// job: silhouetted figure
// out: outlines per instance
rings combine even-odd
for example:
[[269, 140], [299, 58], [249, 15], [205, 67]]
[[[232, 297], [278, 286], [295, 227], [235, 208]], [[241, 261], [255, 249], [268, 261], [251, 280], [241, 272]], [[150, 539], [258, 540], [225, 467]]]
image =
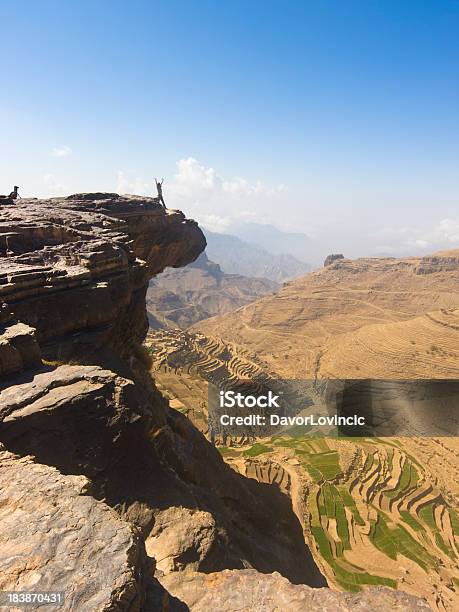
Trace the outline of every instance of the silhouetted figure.
[[166, 207], [165, 202], [164, 202], [162, 190], [162, 186], [164, 179], [163, 177], [161, 180], [161, 182], [158, 181], [155, 176], [155, 180], [157, 191], [159, 203], [160, 202], [165, 209]]
[[8, 197], [13, 199], [13, 200], [21, 197], [18, 192], [19, 187], [18, 186], [14, 186], [13, 191], [10, 193]]
[[6, 195], [0, 195], [0, 205], [9, 205], [14, 204], [14, 200], [15, 200], [20, 197], [18, 193], [18, 186], [14, 186], [13, 190], [8, 196]]

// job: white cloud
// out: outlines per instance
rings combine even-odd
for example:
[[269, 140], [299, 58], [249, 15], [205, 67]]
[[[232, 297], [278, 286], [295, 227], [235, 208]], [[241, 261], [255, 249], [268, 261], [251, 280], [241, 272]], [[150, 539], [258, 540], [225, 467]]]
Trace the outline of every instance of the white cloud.
[[438, 250], [459, 247], [459, 219], [446, 218], [441, 220], [436, 224], [429, 228], [423, 227], [415, 227], [383, 228], [374, 235], [384, 239], [384, 244], [377, 244], [373, 249], [373, 253], [384, 252], [390, 252], [396, 254], [407, 254], [419, 252], [432, 252]]
[[439, 241], [451, 244], [455, 244], [459, 245], [459, 218], [457, 219], [443, 219], [433, 230], [433, 237], [438, 241]]
[[72, 154], [72, 150], [69, 146], [65, 145], [63, 145], [58, 147], [54, 147], [51, 152], [52, 156], [61, 158], [70, 156]]
[[43, 181], [45, 185], [48, 196], [54, 196], [63, 195], [67, 193], [67, 188], [58, 181], [54, 175], [50, 174], [45, 174], [43, 177]]
[[189, 157], [177, 161], [177, 172], [171, 185], [171, 188], [175, 194], [183, 196], [188, 195], [201, 198], [205, 195], [209, 196], [222, 195], [232, 195], [238, 198], [246, 198], [256, 196], [271, 196], [286, 191], [286, 186], [282, 184], [268, 187], [258, 180], [254, 184], [241, 177], [227, 178], [222, 177], [211, 167], [206, 167], [193, 157]]
[[[166, 203], [169, 208], [178, 208], [193, 216], [202, 224], [213, 231], [226, 232], [239, 220], [250, 220], [264, 222], [269, 222], [269, 203], [274, 210], [279, 204], [279, 198], [283, 196], [288, 189], [282, 184], [268, 186], [260, 181], [251, 182], [242, 177], [226, 178], [217, 173], [214, 168], [205, 166], [192, 156], [176, 161], [176, 173], [171, 180], [165, 179], [163, 189]], [[152, 196], [157, 194], [153, 176], [150, 181], [124, 170], [118, 170], [116, 192]]]
[[253, 182], [241, 177], [235, 177], [229, 178], [221, 176], [214, 168], [205, 166], [192, 156], [177, 161], [177, 171], [172, 181], [164, 184], [164, 192], [166, 203], [172, 207], [183, 208], [189, 211], [205, 226], [214, 231], [227, 231], [240, 220], [249, 218], [255, 221], [270, 222], [269, 212], [279, 206], [279, 200], [287, 190], [286, 186], [282, 184], [269, 186], [258, 180]]
[[201, 215], [199, 220], [202, 225], [207, 229], [213, 232], [220, 233], [227, 233], [230, 229], [232, 224], [232, 220], [227, 217], [221, 217], [217, 215], [207, 214]]
[[121, 194], [125, 193], [150, 196], [156, 195], [153, 182], [149, 183], [140, 177], [132, 177], [126, 171], [118, 170], [116, 191]]
[[177, 161], [177, 173], [171, 186], [176, 194], [181, 196], [198, 195], [202, 197], [204, 193], [211, 193], [221, 189], [222, 179], [220, 179], [213, 168], [208, 168], [200, 164], [197, 160], [191, 157]]

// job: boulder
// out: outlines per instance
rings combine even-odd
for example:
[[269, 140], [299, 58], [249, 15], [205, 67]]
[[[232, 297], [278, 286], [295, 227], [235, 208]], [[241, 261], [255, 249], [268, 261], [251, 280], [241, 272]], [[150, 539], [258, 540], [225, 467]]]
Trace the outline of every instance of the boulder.
[[145, 598], [146, 585], [152, 572], [140, 534], [110, 507], [88, 495], [88, 481], [85, 477], [60, 474], [55, 468], [36, 463], [31, 457], [20, 458], [2, 449], [0, 453], [0, 519], [1, 527], [0, 564], [2, 568], [0, 579], [0, 591], [54, 591], [62, 593], [64, 600], [61, 610], [121, 610], [140, 611]]

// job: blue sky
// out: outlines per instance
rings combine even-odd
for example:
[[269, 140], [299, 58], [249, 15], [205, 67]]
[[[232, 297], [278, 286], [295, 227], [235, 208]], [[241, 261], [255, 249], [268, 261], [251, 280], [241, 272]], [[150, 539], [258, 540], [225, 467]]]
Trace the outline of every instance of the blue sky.
[[21, 186], [23, 195], [58, 195], [78, 190], [123, 189], [148, 194], [154, 174], [166, 177], [165, 190], [171, 202], [216, 229], [226, 229], [244, 219], [273, 222], [285, 229], [299, 229], [317, 238], [327, 234], [354, 254], [427, 250], [459, 243], [459, 1], [245, 1], [61, 1], [5, 0], [1, 3], [0, 76], [3, 84], [0, 103], [3, 143], [0, 155], [0, 191], [6, 192], [14, 182]]

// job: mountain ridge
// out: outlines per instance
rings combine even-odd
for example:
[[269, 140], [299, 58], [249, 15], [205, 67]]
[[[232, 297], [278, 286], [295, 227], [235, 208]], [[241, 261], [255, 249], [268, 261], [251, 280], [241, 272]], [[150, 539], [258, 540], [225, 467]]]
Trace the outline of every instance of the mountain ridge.
[[266, 278], [280, 283], [303, 275], [310, 271], [310, 265], [299, 260], [290, 254], [282, 253], [275, 254], [257, 245], [230, 234], [219, 234], [205, 230], [207, 245], [206, 252], [209, 258], [219, 264], [224, 271], [230, 274], [239, 274], [249, 277]]
[[379, 258], [339, 259], [327, 266], [304, 277], [289, 282], [275, 295], [262, 298], [232, 313], [196, 324], [193, 328], [210, 336], [214, 335], [262, 352], [265, 358], [284, 376], [315, 376], [317, 356], [327, 338], [358, 329], [369, 324], [398, 322], [439, 309], [453, 309], [459, 307], [459, 255], [453, 250], [425, 257], [397, 258]]

